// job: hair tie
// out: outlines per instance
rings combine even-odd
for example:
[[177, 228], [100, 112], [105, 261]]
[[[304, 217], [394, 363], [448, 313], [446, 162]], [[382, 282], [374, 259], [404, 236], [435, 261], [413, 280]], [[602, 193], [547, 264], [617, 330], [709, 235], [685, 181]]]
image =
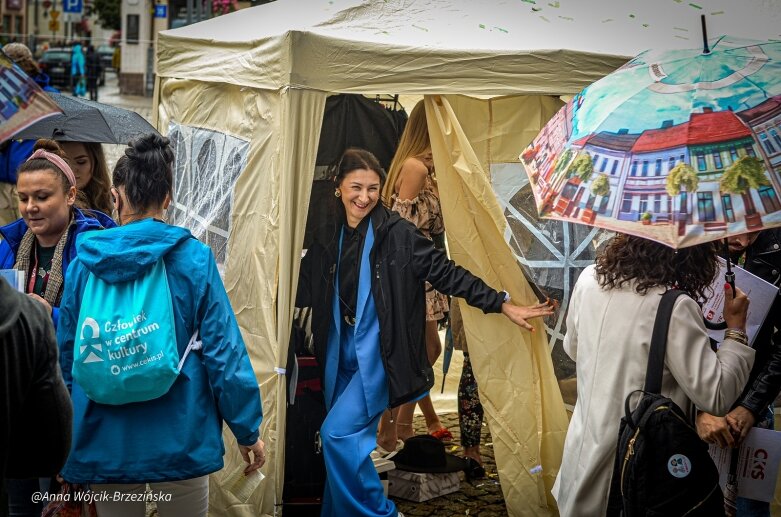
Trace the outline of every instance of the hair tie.
[[60, 156], [42, 149], [38, 149], [25, 161], [29, 161], [40, 158], [48, 161], [57, 166], [64, 174], [69, 181], [72, 187], [76, 187], [76, 178], [70, 166]]

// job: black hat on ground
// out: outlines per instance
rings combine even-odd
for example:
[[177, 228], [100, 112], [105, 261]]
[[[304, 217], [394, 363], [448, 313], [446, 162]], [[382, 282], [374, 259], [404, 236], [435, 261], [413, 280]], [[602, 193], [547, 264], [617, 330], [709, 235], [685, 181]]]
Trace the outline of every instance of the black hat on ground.
[[445, 452], [445, 445], [438, 439], [430, 435], [417, 435], [406, 440], [403, 449], [396, 454], [392, 459], [397, 469], [405, 471], [423, 473], [445, 473], [463, 471], [467, 466], [465, 460]]

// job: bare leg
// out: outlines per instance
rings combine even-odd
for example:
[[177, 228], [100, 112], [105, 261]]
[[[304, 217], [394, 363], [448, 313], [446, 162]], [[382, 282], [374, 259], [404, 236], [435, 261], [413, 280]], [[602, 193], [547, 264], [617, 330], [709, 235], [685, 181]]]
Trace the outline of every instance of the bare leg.
[[463, 452], [464, 457], [472, 458], [480, 465], [484, 464], [483, 463], [480, 452], [480, 448], [479, 444], [471, 447], [464, 447]]
[[[395, 420], [391, 423], [391, 410], [386, 410], [383, 414], [380, 421], [378, 429], [377, 442], [378, 445], [387, 451], [391, 451], [395, 450], [397, 439], [398, 439], [396, 422]], [[399, 410], [400, 409], [396, 408], [393, 411], [393, 416], [396, 417]]]
[[[428, 357], [430, 364], [434, 364], [438, 358], [442, 351], [442, 346], [438, 331], [438, 323], [435, 321], [426, 321], [426, 344]], [[432, 433], [444, 428], [434, 408], [430, 395], [427, 395], [418, 402], [425, 419], [428, 432]]]

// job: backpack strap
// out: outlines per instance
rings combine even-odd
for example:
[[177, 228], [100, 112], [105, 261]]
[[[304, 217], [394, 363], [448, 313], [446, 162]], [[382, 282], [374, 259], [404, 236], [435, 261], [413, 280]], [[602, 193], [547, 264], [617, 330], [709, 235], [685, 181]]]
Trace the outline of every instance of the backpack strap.
[[200, 350], [202, 347], [202, 342], [198, 338], [198, 330], [196, 330], [191, 337], [189, 341], [185, 351], [180, 360], [178, 364], [178, 371], [180, 372], [187, 357], [191, 351], [196, 350]]
[[655, 394], [661, 394], [662, 381], [668, 331], [673, 308], [677, 298], [685, 293], [679, 290], [672, 289], [667, 291], [663, 294], [656, 314], [651, 341], [644, 391]]

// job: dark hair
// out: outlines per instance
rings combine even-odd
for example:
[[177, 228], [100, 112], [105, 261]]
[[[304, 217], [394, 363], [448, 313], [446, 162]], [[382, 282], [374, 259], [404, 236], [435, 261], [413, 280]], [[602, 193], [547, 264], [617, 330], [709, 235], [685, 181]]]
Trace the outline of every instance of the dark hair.
[[125, 154], [117, 162], [113, 172], [113, 183], [116, 188], [124, 187], [125, 195], [131, 206], [137, 210], [161, 207], [167, 195], [172, 195], [173, 178], [172, 165], [174, 158], [174, 154], [169, 144], [169, 139], [153, 133], [138, 138], [130, 142]]
[[610, 240], [604, 250], [596, 259], [596, 274], [600, 286], [606, 289], [620, 288], [630, 282], [635, 282], [634, 290], [643, 296], [651, 289], [656, 287], [681, 289], [697, 301], [705, 300], [708, 289], [718, 272], [716, 247], [712, 242], [676, 250], [664, 245], [642, 238], [624, 234], [619, 234]]
[[381, 188], [386, 178], [386, 173], [375, 156], [370, 152], [366, 150], [358, 148], [347, 148], [344, 152], [336, 168], [334, 181], [338, 186], [342, 182], [346, 175], [354, 170], [363, 169], [371, 170], [377, 173], [380, 179]]
[[[58, 176], [63, 187], [63, 191], [67, 193], [72, 186], [68, 178], [59, 166], [44, 158], [37, 158], [22, 163], [17, 170], [17, 177], [22, 174], [27, 172], [45, 170], [51, 170]], [[41, 149], [56, 155], [61, 158], [70, 165], [73, 164], [67, 155], [56, 141], [48, 139], [39, 139], [34, 146], [34, 151]]]

